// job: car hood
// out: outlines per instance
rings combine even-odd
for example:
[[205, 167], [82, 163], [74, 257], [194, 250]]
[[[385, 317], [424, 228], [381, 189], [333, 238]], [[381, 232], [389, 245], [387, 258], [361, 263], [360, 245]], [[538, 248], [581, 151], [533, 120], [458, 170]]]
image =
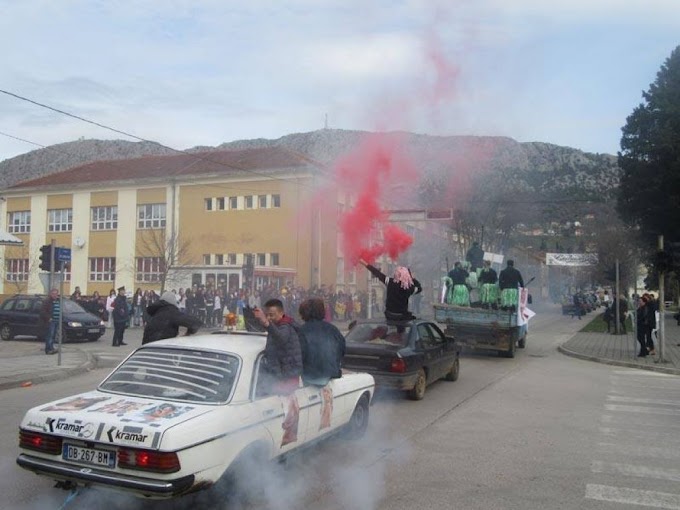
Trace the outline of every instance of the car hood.
[[89, 322], [96, 322], [98, 323], [102, 322], [100, 318], [88, 312], [69, 312], [63, 314], [62, 319], [63, 321], [74, 322], [82, 322], [80, 323]]
[[212, 411], [216, 407], [198, 404], [171, 402], [153, 398], [144, 398], [91, 391], [38, 406], [28, 411], [21, 422], [22, 428], [80, 440], [98, 442], [108, 444], [155, 449], [159, 447], [164, 433], [172, 427]]

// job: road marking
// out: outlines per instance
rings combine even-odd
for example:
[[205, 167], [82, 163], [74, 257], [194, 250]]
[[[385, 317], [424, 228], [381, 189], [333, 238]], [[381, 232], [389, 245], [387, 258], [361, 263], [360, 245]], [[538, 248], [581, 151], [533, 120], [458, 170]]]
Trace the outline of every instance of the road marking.
[[586, 484], [586, 498], [596, 500], [660, 508], [674, 510], [680, 510], [680, 495], [677, 494], [617, 487], [595, 484]]
[[680, 407], [680, 400], [669, 400], [657, 399], [639, 398], [633, 397], [617, 396], [609, 395], [606, 397], [608, 401], [629, 403], [652, 404], [665, 405], [676, 406]]
[[657, 458], [668, 459], [676, 459], [680, 458], [680, 450], [674, 450], [664, 447], [643, 446], [632, 444], [633, 445], [617, 444], [601, 442], [597, 446], [606, 453], [622, 454], [628, 456]]
[[617, 415], [615, 416], [606, 414], [601, 417], [602, 424], [609, 425], [615, 425], [621, 428], [632, 427], [639, 429], [640, 427], [657, 429], [656, 428], [668, 429], [672, 431], [676, 430], [680, 431], [680, 424], [674, 423], [671, 421], [668, 423], [661, 423], [658, 421], [649, 421], [646, 416], [632, 415]]
[[672, 469], [664, 469], [646, 466], [617, 463], [612, 463], [601, 461], [593, 461], [591, 467], [591, 471], [595, 473], [600, 473], [613, 474], [643, 478], [647, 478], [661, 480], [676, 481], [680, 481], [680, 470]]
[[626, 412], [666, 415], [673, 416], [680, 415], [680, 410], [669, 409], [665, 409], [650, 407], [638, 406], [634, 406], [611, 404], [605, 404], [605, 411]]
[[678, 443], [680, 446], [680, 437], [675, 433], [662, 433], [645, 431], [644, 433], [637, 430], [607, 427], [600, 427], [599, 429], [600, 433], [611, 438], [616, 438], [625, 441], [649, 441], [655, 444], [669, 444]]
[[621, 375], [629, 375], [643, 377], [673, 378], [677, 378], [677, 376], [672, 374], [668, 374], [656, 372], [641, 372], [638, 370], [615, 370], [611, 373]]

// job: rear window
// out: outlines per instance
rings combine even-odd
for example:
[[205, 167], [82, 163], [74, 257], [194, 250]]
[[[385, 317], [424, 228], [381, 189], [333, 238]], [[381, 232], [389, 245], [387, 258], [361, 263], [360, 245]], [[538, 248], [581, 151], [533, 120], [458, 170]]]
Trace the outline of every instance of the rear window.
[[100, 390], [135, 396], [159, 398], [194, 403], [218, 403], [227, 401], [231, 393], [239, 365], [239, 358], [223, 353], [208, 351], [173, 348], [145, 348], [137, 351], [120, 366], [99, 386]]
[[406, 346], [408, 342], [411, 326], [399, 326], [387, 324], [358, 324], [346, 335], [346, 341], [352, 343], [375, 344]]

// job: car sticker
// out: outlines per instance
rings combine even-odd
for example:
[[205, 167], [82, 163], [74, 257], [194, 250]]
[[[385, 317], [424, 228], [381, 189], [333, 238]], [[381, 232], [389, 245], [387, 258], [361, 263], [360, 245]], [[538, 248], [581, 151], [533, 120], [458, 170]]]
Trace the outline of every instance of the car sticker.
[[77, 438], [88, 439], [95, 435], [97, 427], [94, 423], [81, 420], [73, 420], [69, 418], [56, 418], [48, 417], [45, 423], [47, 430], [51, 433]]
[[158, 422], [160, 420], [171, 420], [176, 418], [189, 411], [193, 410], [194, 406], [183, 406], [165, 402], [127, 416], [125, 418], [121, 418], [121, 422], [151, 423]]
[[102, 412], [100, 413], [115, 415], [119, 417], [125, 416], [127, 414], [138, 411], [140, 409], [153, 404], [152, 402], [141, 402], [123, 399], [108, 403], [100, 407], [88, 410], [87, 412]]
[[117, 443], [130, 444], [138, 446], [143, 446], [157, 444], [161, 433], [157, 431], [153, 433], [145, 430], [143, 427], [129, 426], [118, 427], [114, 425], [115, 426], [108, 427], [103, 435], [102, 440], [112, 443]]
[[333, 391], [329, 384], [320, 389], [320, 393], [322, 405], [320, 410], [321, 416], [319, 430], [330, 427], [333, 410]]
[[299, 404], [295, 392], [287, 397], [288, 411], [285, 416], [282, 425], [284, 432], [282, 439], [281, 447], [297, 441], [297, 437], [299, 421]]
[[39, 410], [42, 411], [61, 411], [65, 412], [74, 411], [78, 411], [86, 408], [103, 401], [109, 400], [111, 397], [106, 396], [100, 397], [87, 397], [79, 396], [65, 401], [55, 403]]

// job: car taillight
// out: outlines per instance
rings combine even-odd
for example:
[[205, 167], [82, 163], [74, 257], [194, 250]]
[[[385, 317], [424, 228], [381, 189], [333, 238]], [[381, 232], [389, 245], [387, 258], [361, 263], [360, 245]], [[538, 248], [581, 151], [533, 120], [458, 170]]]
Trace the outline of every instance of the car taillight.
[[62, 450], [62, 440], [61, 438], [42, 433], [29, 431], [21, 429], [19, 435], [19, 446], [22, 448], [38, 451], [51, 454], [60, 454]]
[[120, 468], [136, 469], [162, 473], [172, 473], [180, 470], [180, 465], [178, 457], [175, 452], [161, 452], [148, 450], [121, 448], [118, 453], [118, 464]]
[[395, 358], [391, 360], [390, 370], [391, 372], [402, 373], [406, 372], [406, 364], [403, 358]]

